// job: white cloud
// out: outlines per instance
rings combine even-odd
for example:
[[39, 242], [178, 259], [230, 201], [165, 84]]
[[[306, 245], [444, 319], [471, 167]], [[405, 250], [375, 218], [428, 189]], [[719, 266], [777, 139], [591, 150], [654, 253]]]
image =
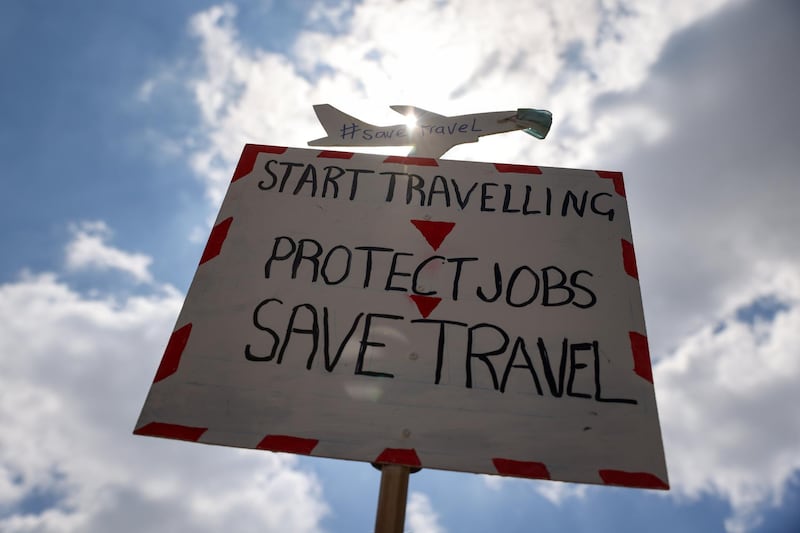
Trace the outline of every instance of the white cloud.
[[655, 366], [654, 373], [673, 489], [692, 497], [707, 493], [721, 495], [731, 502], [735, 514], [725, 523], [729, 532], [742, 532], [758, 522], [763, 506], [780, 505], [785, 486], [800, 468], [800, 420], [795, 411], [800, 402], [800, 360], [796, 351], [800, 343], [800, 276], [795, 265], [773, 265], [772, 272], [756, 293], [754, 301], [777, 301], [775, 316], [745, 320], [741, 310], [733, 310], [718, 323], [707, 327], [686, 339], [675, 353]]
[[438, 516], [434, 510], [427, 495], [420, 492], [412, 492], [407, 503], [406, 520], [407, 530], [411, 533], [445, 533], [445, 529], [439, 524]]
[[[800, 226], [796, 172], [799, 162], [792, 140], [799, 119], [791, 90], [800, 78], [792, 54], [797, 44], [773, 7], [738, 5], [712, 17], [726, 1], [701, 2], [653, 2], [631, 6], [624, 1], [500, 3], [487, 10], [484, 2], [363, 2], [329, 15], [339, 31], [331, 31], [323, 3], [314, 11], [319, 27], [299, 33], [289, 56], [241, 45], [233, 7], [214, 8], [194, 16], [190, 26], [200, 45], [205, 74], [191, 82], [206, 128], [194, 140], [193, 168], [203, 177], [213, 203], [219, 202], [244, 142], [301, 146], [321, 134], [309, 106], [327, 101], [377, 124], [397, 120], [383, 105], [404, 102], [449, 113], [527, 106], [549, 107], [556, 115], [552, 133], [542, 144], [512, 133], [454, 149], [447, 157], [625, 170], [632, 215], [660, 403], [674, 494], [693, 497], [710, 492], [729, 500], [735, 512], [727, 528], [738, 532], [757, 519], [759, 509], [779, 501], [786, 482], [799, 467], [789, 443], [797, 441], [797, 426], [778, 424], [798, 401], [788, 382], [797, 381], [792, 332], [798, 331], [796, 303], [768, 323], [737, 323], [734, 310], [770, 293], [792, 300], [797, 295], [777, 288], [781, 282], [794, 286], [792, 269], [800, 255], [793, 229]], [[585, 490], [554, 483], [541, 491], [553, 503]], [[772, 28], [755, 42], [740, 38], [755, 26]]]
[[136, 93], [136, 97], [140, 102], [145, 103], [149, 102], [152, 95], [157, 85], [156, 79], [148, 79], [140, 85]]
[[[800, 345], [800, 274], [795, 263], [761, 264], [759, 282], [742, 292], [730, 309], [693, 334], [683, 338], [678, 348], [654, 365], [654, 378], [673, 497], [694, 499], [710, 494], [729, 500], [733, 511], [724, 525], [730, 533], [743, 533], [758, 525], [765, 510], [782, 503], [786, 485], [800, 472], [800, 418], [796, 414], [796, 406], [800, 404], [800, 359], [796, 348]], [[581, 498], [604, 489], [566, 483], [539, 482], [535, 486], [535, 491], [557, 506], [572, 498]], [[489, 489], [524, 490], [525, 485], [514, 479], [483, 476]]]
[[502, 489], [509, 480], [510, 478], [500, 476], [483, 474], [479, 474], [480, 479], [487, 488], [494, 491], [498, 491]]
[[[791, 88], [800, 80], [800, 71], [791, 53], [799, 43], [796, 32], [780, 3], [765, 4], [740, 4], [673, 37], [638, 90], [596, 98], [593, 112], [604, 122], [632, 112], [654, 112], [666, 126], [650, 141], [642, 135], [641, 119], [614, 127], [597, 142], [595, 166], [624, 169], [643, 292], [659, 407], [674, 498], [715, 495], [730, 502], [733, 512], [725, 525], [730, 532], [750, 530], [767, 508], [780, 502], [787, 484], [800, 470], [800, 421], [795, 413], [800, 397], [796, 384], [800, 381], [798, 294], [800, 250], [796, 236], [800, 213], [796, 207], [800, 192], [795, 176], [800, 157], [792, 144], [800, 114]], [[764, 301], [783, 302], [774, 320], [742, 321], [742, 310]], [[772, 29], [757, 42], [743, 41], [740, 35], [753, 25]]]
[[259, 50], [250, 51], [238, 41], [233, 19], [236, 12], [234, 6], [226, 5], [211, 8], [192, 17], [189, 24], [191, 33], [199, 39], [205, 76], [190, 82], [202, 118], [207, 129], [190, 143], [198, 147], [190, 155], [191, 167], [204, 179], [209, 197], [213, 204], [218, 204], [224, 194], [236, 161], [245, 143], [252, 142], [267, 144], [305, 143], [295, 132], [304, 125], [308, 128], [313, 123], [308, 113], [309, 83], [298, 75], [285, 57]]
[[65, 247], [66, 267], [70, 270], [96, 269], [101, 271], [112, 270], [118, 270], [132, 276], [137, 282], [148, 283], [154, 281], [149, 269], [152, 258], [144, 254], [126, 252], [107, 244], [107, 240], [112, 236], [112, 232], [104, 222], [100, 221], [81, 222], [71, 227], [73, 238]]
[[536, 492], [554, 505], [560, 505], [568, 499], [577, 498], [584, 498], [590, 488], [588, 485], [580, 485], [568, 483], [552, 482], [538, 482], [535, 488]]
[[191, 157], [193, 169], [204, 179], [213, 205], [220, 201], [242, 147], [247, 142], [299, 146], [321, 135], [310, 104], [329, 102], [374, 123], [395, 123], [399, 117], [387, 108], [388, 104], [409, 103], [444, 113], [470, 112], [529, 106], [550, 108], [556, 116], [549, 142], [537, 144], [526, 136], [510, 134], [481, 140], [480, 144], [455, 148], [447, 157], [530, 162], [532, 151], [540, 164], [572, 166], [591, 162], [603, 141], [613, 138], [615, 127], [641, 128], [645, 136], [654, 140], [664, 133], [666, 123], [652, 108], [619, 118], [620, 125], [604, 122], [599, 136], [592, 102], [603, 93], [635, 90], [640, 85], [670, 35], [719, 7], [725, 0], [680, 3], [665, 1], [629, 9], [624, 3], [554, 2], [498, 3], [489, 11], [481, 0], [447, 3], [431, 1], [395, 2], [376, 0], [333, 11], [322, 2], [309, 11], [317, 29], [298, 33], [290, 56], [242, 45], [235, 24], [236, 9], [232, 5], [216, 6], [192, 17], [189, 30], [199, 41], [204, 74], [190, 82], [206, 129], [189, 143], [196, 146]]
[[531, 480], [493, 475], [481, 475], [481, 480], [486, 488], [493, 491], [507, 490], [514, 491], [525, 491], [533, 489], [536, 493], [554, 505], [559, 505], [571, 499], [580, 499], [584, 498], [592, 487], [588, 485], [576, 484], [574, 483]]
[[[800, 250], [794, 228], [800, 227], [800, 211], [796, 207], [800, 191], [795, 175], [800, 163], [800, 155], [792, 144], [800, 114], [792, 88], [800, 81], [800, 71], [790, 52], [799, 45], [795, 30], [778, 2], [757, 9], [753, 3], [735, 7], [678, 35], [664, 51], [647, 80], [635, 93], [607, 96], [596, 103], [598, 116], [612, 118], [638, 110], [656, 110], [667, 126], [655, 143], [648, 143], [637, 128], [620, 128], [615, 135], [599, 144], [597, 166], [624, 170], [652, 352], [657, 359], [675, 350], [684, 338], [711, 324], [727, 310], [751, 300], [775, 263], [800, 261]], [[773, 29], [755, 42], [742, 41], [742, 31], [756, 23]]]
[[[167, 285], [144, 295], [113, 299], [95, 299], [76, 292], [51, 273], [26, 275], [20, 280], [0, 285], [0, 468], [0, 531], [15, 533], [179, 531], [319, 531], [321, 518], [326, 512], [319, 483], [313, 475], [299, 470], [297, 460], [291, 456], [245, 451], [133, 436], [132, 429], [183, 297]], [[105, 234], [107, 227], [82, 225], [80, 232], [90, 235]]]

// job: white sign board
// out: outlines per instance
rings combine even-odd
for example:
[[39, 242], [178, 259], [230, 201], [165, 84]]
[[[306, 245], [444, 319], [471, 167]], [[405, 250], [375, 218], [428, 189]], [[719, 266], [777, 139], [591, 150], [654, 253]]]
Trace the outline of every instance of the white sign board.
[[624, 187], [621, 173], [348, 153], [267, 146], [246, 145], [137, 424], [135, 434], [353, 460], [566, 481], [664, 489], [668, 486]]

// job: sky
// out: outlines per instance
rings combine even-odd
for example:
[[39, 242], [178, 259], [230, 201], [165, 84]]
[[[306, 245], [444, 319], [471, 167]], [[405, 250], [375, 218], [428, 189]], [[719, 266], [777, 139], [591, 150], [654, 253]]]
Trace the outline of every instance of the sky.
[[553, 128], [544, 142], [515, 132], [453, 148], [444, 158], [624, 171], [671, 491], [655, 492], [425, 470], [411, 476], [405, 529], [414, 533], [505, 531], [679, 531], [776, 533], [800, 530], [800, 240], [800, 197], [797, 88], [800, 83], [800, 5], [793, 0], [595, 1], [528, 2], [436, 1], [157, 2], [9, 0], [0, 7], [0, 158], [3, 208], [0, 212], [0, 511], [0, 532], [254, 531], [343, 532], [372, 531], [380, 473], [366, 464], [136, 437], [131, 433], [244, 143], [303, 147], [324, 134], [310, 106], [328, 102], [371, 123], [396, 124], [390, 104], [412, 104], [448, 115], [532, 106], [553, 111]]

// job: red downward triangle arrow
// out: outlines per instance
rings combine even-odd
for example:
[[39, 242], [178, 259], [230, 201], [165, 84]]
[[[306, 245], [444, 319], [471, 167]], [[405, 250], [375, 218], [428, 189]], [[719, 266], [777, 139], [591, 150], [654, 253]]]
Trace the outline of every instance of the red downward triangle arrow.
[[409, 297], [416, 305], [423, 318], [427, 318], [433, 310], [437, 307], [441, 300], [441, 298], [421, 295], [409, 295]]
[[418, 220], [412, 219], [410, 222], [420, 231], [427, 241], [432, 247], [435, 252], [443, 241], [451, 231], [456, 224], [452, 222], [446, 222], [423, 220]]

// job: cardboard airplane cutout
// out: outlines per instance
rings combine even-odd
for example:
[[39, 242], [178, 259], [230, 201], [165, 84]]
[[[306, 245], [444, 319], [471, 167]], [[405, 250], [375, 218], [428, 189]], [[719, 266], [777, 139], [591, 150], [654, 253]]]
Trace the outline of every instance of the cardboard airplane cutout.
[[391, 109], [416, 120], [416, 124], [399, 124], [388, 126], [377, 126], [367, 123], [347, 114], [328, 104], [313, 105], [314, 110], [328, 136], [310, 141], [308, 146], [401, 146], [414, 145], [410, 155], [425, 157], [438, 158], [457, 144], [477, 142], [482, 136], [521, 130], [539, 139], [543, 139], [549, 131], [552, 121], [551, 112], [544, 110], [523, 108], [512, 111], [491, 112], [453, 116], [445, 116], [413, 106], [395, 105]]

